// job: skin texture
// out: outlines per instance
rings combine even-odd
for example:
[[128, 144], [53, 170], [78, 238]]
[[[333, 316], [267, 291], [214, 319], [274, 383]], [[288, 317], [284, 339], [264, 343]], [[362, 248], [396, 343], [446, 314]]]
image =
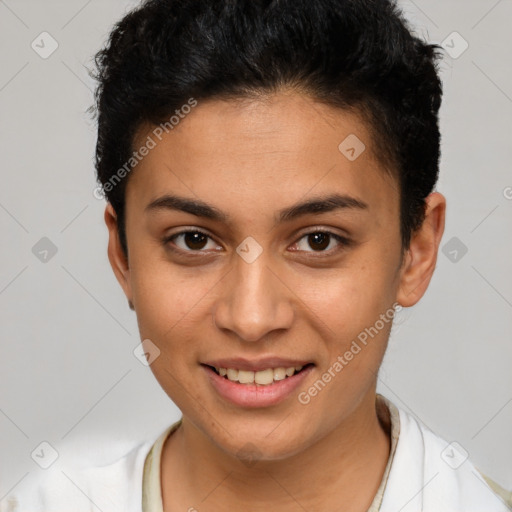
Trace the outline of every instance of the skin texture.
[[[355, 114], [317, 103], [301, 93], [284, 91], [256, 100], [212, 100], [202, 102], [139, 163], [128, 180], [126, 192], [126, 223], [129, 263], [119, 245], [115, 211], [107, 204], [105, 220], [109, 230], [108, 256], [127, 298], [134, 304], [142, 339], [150, 339], [162, 353], [150, 366], [158, 382], [183, 413], [183, 424], [165, 444], [162, 457], [162, 488], [165, 512], [179, 510], [216, 511], [247, 508], [249, 502], [253, 511], [267, 510], [270, 505], [282, 510], [339, 510], [366, 511], [380, 483], [390, 451], [389, 434], [377, 417], [375, 406], [376, 380], [391, 328], [391, 321], [306, 405], [300, 403], [296, 394], [309, 388], [346, 351], [361, 332], [372, 325], [397, 302], [404, 307], [412, 306], [424, 295], [434, 270], [445, 219], [445, 198], [437, 192], [427, 197], [427, 214], [423, 227], [414, 234], [409, 248], [401, 259], [398, 188], [395, 181], [382, 167], [372, 151], [374, 146], [365, 123]], [[309, 361], [315, 366], [297, 391], [275, 406], [253, 409], [236, 406], [219, 396], [210, 383], [200, 362], [227, 357], [262, 358], [267, 355]], [[278, 223], [278, 212], [295, 204], [335, 193], [348, 195], [367, 204], [366, 209], [346, 208], [306, 215]], [[162, 209], [144, 212], [147, 205], [166, 193], [206, 202], [230, 217], [225, 221], [212, 220], [180, 211]], [[349, 161], [337, 147], [349, 134], [355, 134], [367, 148], [355, 161]], [[262, 254], [249, 265], [235, 250], [248, 235], [261, 245]], [[163, 238], [195, 227], [211, 236], [201, 246], [187, 245], [185, 236], [163, 243]], [[323, 230], [349, 238], [347, 246], [332, 237], [321, 251], [306, 235]], [[134, 147], [142, 144], [152, 127], [142, 126]]]

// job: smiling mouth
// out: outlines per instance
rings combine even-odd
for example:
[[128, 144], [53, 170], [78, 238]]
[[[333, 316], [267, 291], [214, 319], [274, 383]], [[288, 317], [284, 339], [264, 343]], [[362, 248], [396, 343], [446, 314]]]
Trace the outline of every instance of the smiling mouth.
[[311, 362], [303, 366], [270, 368], [259, 371], [252, 371], [240, 370], [232, 368], [223, 368], [206, 365], [209, 369], [225, 379], [235, 383], [251, 385], [257, 384], [263, 386], [268, 386], [287, 379], [302, 372], [313, 365]]

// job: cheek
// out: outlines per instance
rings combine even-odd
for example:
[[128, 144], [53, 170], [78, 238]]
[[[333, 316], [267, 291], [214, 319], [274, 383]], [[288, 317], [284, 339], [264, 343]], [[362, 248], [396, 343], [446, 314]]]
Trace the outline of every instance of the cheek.
[[190, 408], [190, 391], [185, 391], [185, 387], [190, 389], [190, 375], [197, 370], [197, 355], [198, 347], [197, 340], [205, 337], [197, 330], [200, 323], [197, 315], [204, 314], [204, 304], [201, 300], [206, 292], [199, 279], [184, 281], [183, 276], [179, 276], [168, 263], [156, 263], [145, 260], [140, 266], [135, 265], [131, 276], [134, 297], [136, 305], [138, 327], [142, 341], [148, 339], [158, 347], [159, 355], [150, 365], [150, 369], [162, 388], [179, 408]]
[[[315, 381], [299, 391], [298, 401], [322, 418], [322, 428], [328, 431], [336, 426], [349, 415], [374, 384], [385, 352], [394, 314], [392, 306], [394, 301], [390, 286], [389, 275], [381, 269], [380, 274], [373, 268], [361, 266], [360, 271], [336, 279], [326, 280], [321, 292], [310, 299], [316, 303], [310, 308], [318, 313], [322, 324], [329, 327], [322, 330], [324, 353], [320, 359]], [[334, 410], [331, 404], [337, 404]]]
[[313, 389], [307, 389], [305, 399], [315, 400], [319, 411], [325, 407], [329, 408], [329, 403], [346, 403], [347, 407], [357, 399], [363, 389], [367, 390], [374, 382], [385, 352], [394, 314], [395, 291], [393, 258], [378, 258], [370, 256], [379, 253], [376, 249], [367, 255], [360, 253], [357, 259], [317, 281], [315, 287], [303, 287], [304, 301], [321, 321], [317, 325], [317, 332], [321, 332], [322, 344], [325, 351], [319, 359], [320, 364], [318, 378], [327, 383], [324, 388], [321, 382]]
[[386, 312], [393, 303], [396, 291], [392, 270], [393, 266], [384, 262], [361, 257], [357, 261], [324, 273], [318, 273], [308, 276], [304, 274], [295, 277], [297, 293], [307, 307], [318, 316], [323, 323], [330, 338], [342, 343], [357, 336], [362, 330], [373, 325], [379, 318], [381, 314]]
[[153, 326], [160, 326], [168, 329], [191, 311], [205, 293], [208, 286], [208, 277], [206, 273], [201, 276], [197, 269], [190, 267], [189, 269], [176, 267], [162, 257], [155, 256], [146, 258], [144, 254], [134, 255], [131, 263], [130, 276], [132, 289], [137, 308], [137, 314], [145, 320], [150, 321]]
[[158, 359], [151, 364], [151, 368], [159, 381], [163, 370], [172, 370], [173, 374], [178, 374], [186, 369], [195, 360], [194, 345], [191, 340], [197, 338], [198, 320], [197, 315], [204, 314], [204, 297], [211, 285], [203, 278], [187, 279], [175, 272], [170, 264], [166, 262], [144, 261], [138, 262], [134, 259], [131, 274], [131, 282], [137, 314], [137, 319], [141, 340], [149, 339], [159, 348], [160, 352]]

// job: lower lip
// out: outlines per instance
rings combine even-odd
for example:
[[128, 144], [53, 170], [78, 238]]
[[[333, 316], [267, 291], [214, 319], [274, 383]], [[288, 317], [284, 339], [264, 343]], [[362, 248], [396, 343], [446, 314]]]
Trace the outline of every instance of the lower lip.
[[304, 380], [313, 369], [313, 365], [307, 367], [292, 376], [268, 385], [248, 384], [242, 384], [228, 380], [228, 379], [219, 375], [208, 366], [202, 365], [213, 386], [219, 395], [238, 406], [251, 408], [264, 407], [275, 405], [281, 402], [291, 395]]

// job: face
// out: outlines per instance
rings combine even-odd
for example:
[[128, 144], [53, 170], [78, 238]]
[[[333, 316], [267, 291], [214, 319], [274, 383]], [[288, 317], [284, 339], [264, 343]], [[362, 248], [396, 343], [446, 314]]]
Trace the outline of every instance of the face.
[[[282, 93], [256, 101], [203, 101], [171, 131], [165, 133], [134, 170], [126, 187], [126, 230], [130, 263], [116, 273], [128, 297], [134, 303], [142, 341], [148, 339], [161, 351], [151, 365], [155, 377], [189, 423], [222, 451], [236, 455], [247, 446], [257, 446], [261, 459], [280, 459], [300, 452], [347, 423], [366, 397], [372, 396], [391, 327], [392, 310], [403, 281], [397, 184], [380, 165], [367, 127], [357, 115], [325, 106], [297, 93]], [[110, 257], [120, 260], [115, 227], [112, 223]], [[135, 146], [142, 145], [154, 127], [145, 127], [138, 135]], [[353, 138], [339, 148], [344, 139], [355, 136], [365, 145], [365, 149]]]

